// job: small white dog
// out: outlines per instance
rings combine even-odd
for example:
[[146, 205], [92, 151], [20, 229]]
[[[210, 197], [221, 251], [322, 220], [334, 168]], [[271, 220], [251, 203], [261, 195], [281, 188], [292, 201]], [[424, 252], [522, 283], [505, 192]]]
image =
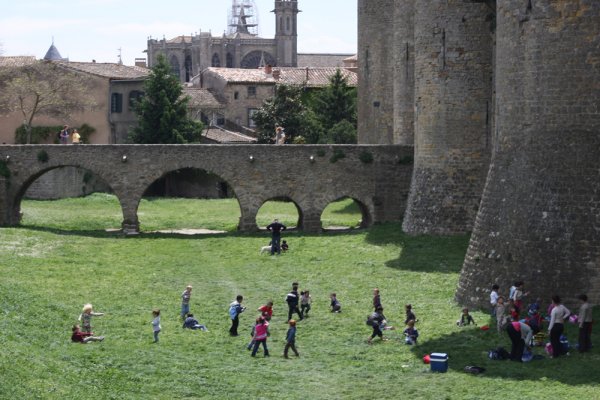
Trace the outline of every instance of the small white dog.
[[266, 252], [269, 252], [270, 254], [272, 246], [270, 245], [266, 245], [268, 246], [262, 246], [260, 252], [260, 254], [262, 254]]

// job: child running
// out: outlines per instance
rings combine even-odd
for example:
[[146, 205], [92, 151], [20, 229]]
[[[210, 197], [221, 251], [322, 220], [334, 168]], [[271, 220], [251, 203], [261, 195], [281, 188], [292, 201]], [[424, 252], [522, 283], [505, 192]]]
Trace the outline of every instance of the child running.
[[417, 343], [417, 339], [419, 335], [418, 331], [414, 328], [415, 322], [414, 320], [410, 320], [407, 324], [407, 328], [403, 332], [406, 337], [405, 340], [405, 344], [410, 345], [416, 345]]
[[286, 344], [284, 350], [284, 358], [288, 359], [288, 352], [290, 348], [291, 348], [294, 353], [299, 358], [299, 354], [295, 346], [296, 326], [296, 321], [292, 319], [288, 322], [290, 327], [289, 328], [286, 335]]

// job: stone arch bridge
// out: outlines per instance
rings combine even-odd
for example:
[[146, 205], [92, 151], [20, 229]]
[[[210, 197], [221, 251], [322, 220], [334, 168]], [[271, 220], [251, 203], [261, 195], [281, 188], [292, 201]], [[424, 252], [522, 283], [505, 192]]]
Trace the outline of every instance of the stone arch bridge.
[[146, 189], [155, 181], [170, 172], [186, 168], [201, 169], [214, 174], [227, 182], [233, 190], [240, 206], [241, 215], [238, 227], [241, 231], [257, 231], [256, 214], [264, 202], [273, 199], [285, 199], [294, 202], [299, 214], [298, 228], [308, 232], [321, 231], [321, 215], [325, 207], [333, 201], [348, 197], [354, 199], [362, 209], [362, 227], [375, 223], [401, 220], [405, 209], [412, 172], [413, 146], [367, 145], [278, 145], [244, 145], [0, 145], [0, 225], [13, 226], [20, 224], [20, 203], [29, 186], [39, 177], [50, 170], [67, 166], [82, 168], [94, 174], [108, 184], [119, 200], [123, 215], [122, 227], [125, 232], [138, 232], [140, 227], [137, 212], [139, 203]]

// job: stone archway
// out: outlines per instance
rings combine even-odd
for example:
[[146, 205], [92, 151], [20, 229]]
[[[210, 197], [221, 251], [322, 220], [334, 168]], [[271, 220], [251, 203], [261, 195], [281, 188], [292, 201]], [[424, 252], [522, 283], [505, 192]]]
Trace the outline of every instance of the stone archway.
[[[138, 223], [144, 224], [144, 216], [148, 216], [156, 209], [156, 205], [168, 199], [177, 199], [181, 208], [179, 212], [175, 212], [165, 227], [154, 222], [149, 229], [160, 231], [168, 230], [172, 232], [173, 224], [189, 224], [176, 229], [181, 231], [192, 232], [202, 232], [206, 233], [228, 231], [227, 227], [234, 227], [238, 230], [241, 217], [241, 203], [234, 189], [226, 179], [215, 173], [200, 167], [186, 167], [178, 169], [164, 171], [161, 176], [148, 183], [139, 199], [137, 206]], [[224, 214], [227, 221], [215, 221], [210, 211], [203, 211], [202, 207], [207, 208], [214, 207], [214, 203], [208, 200], [221, 199], [225, 202], [220, 205], [230, 210]]]
[[[326, 231], [329, 230], [339, 230], [361, 228], [366, 228], [372, 224], [372, 218], [370, 215], [368, 207], [364, 203], [349, 196], [343, 196], [331, 202], [325, 207], [323, 209], [320, 216], [322, 229]], [[339, 217], [330, 216], [330, 220], [335, 218], [336, 222], [333, 222], [325, 220], [325, 216], [328, 212], [339, 215]]]
[[[298, 203], [288, 196], [278, 196], [269, 198], [262, 202], [257, 211], [256, 218], [256, 224], [259, 228], [263, 228], [271, 222], [275, 218], [279, 219], [280, 222], [286, 222], [286, 218], [285, 215], [289, 215], [293, 213], [293, 211], [297, 212], [297, 217], [294, 225], [288, 221], [284, 224], [288, 225], [288, 229], [302, 230], [304, 225], [304, 212], [302, 208]], [[270, 210], [265, 210], [265, 207], [270, 207]], [[287, 217], [293, 220], [293, 217]]]

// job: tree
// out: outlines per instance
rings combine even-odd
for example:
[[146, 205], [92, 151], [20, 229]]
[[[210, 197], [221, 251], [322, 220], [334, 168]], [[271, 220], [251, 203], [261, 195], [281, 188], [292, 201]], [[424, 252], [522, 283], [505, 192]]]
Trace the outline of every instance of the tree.
[[171, 68], [164, 56], [160, 55], [148, 78], [144, 83], [144, 95], [135, 106], [135, 111], [138, 117], [138, 126], [134, 128], [130, 135], [130, 140], [135, 143], [148, 144], [154, 143], [171, 144], [179, 144], [199, 142], [201, 137], [203, 126], [201, 122], [191, 119], [188, 114], [188, 108], [189, 96], [182, 96], [183, 89], [178, 79], [171, 74]]
[[33, 120], [39, 115], [46, 115], [58, 118], [69, 119], [73, 112], [81, 111], [94, 105], [92, 98], [87, 94], [86, 83], [84, 76], [72, 71], [57, 63], [46, 61], [38, 61], [28, 65], [19, 67], [3, 68], [0, 72], [0, 110], [4, 113], [18, 112], [22, 114], [24, 127], [26, 131], [26, 144], [31, 143], [31, 135]]
[[286, 141], [291, 143], [296, 136], [305, 136], [306, 130], [305, 122], [308, 110], [302, 100], [302, 88], [286, 85], [277, 85], [275, 91], [274, 98], [264, 101], [262, 107], [253, 115], [253, 119], [257, 127], [259, 143], [273, 143], [274, 130], [277, 125], [285, 127]]
[[356, 89], [348, 86], [347, 82], [347, 78], [343, 76], [339, 68], [334, 75], [330, 78], [330, 84], [326, 87], [314, 93], [311, 102], [311, 107], [314, 111], [321, 122], [325, 130], [329, 130], [342, 121], [345, 120], [356, 126], [357, 117], [356, 104], [357, 94]]

